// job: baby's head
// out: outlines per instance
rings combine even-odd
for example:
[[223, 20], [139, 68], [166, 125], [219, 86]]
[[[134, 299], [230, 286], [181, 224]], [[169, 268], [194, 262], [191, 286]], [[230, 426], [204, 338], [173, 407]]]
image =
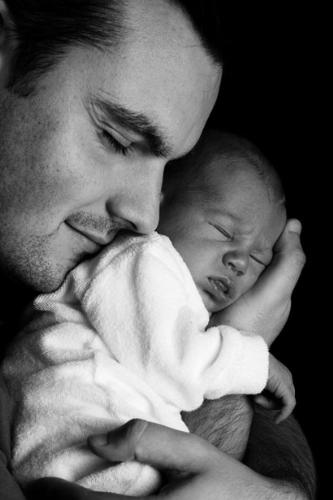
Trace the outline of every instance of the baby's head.
[[188, 266], [201, 296], [209, 312], [215, 312], [228, 306], [253, 286], [272, 258], [273, 247], [282, 231], [286, 221], [285, 200], [281, 184], [276, 172], [255, 146], [245, 139], [218, 131], [209, 131], [204, 133], [195, 149], [185, 158], [175, 162], [167, 169], [164, 186], [164, 198], [162, 203], [158, 231], [168, 236]]

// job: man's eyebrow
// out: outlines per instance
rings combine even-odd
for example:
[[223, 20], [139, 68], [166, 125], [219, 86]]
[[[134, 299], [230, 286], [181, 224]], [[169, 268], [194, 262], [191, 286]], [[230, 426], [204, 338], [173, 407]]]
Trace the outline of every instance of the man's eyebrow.
[[171, 154], [171, 148], [167, 141], [163, 136], [163, 134], [156, 125], [154, 125], [150, 119], [143, 114], [132, 111], [116, 103], [110, 101], [98, 96], [90, 96], [88, 101], [89, 105], [96, 109], [103, 114], [107, 121], [116, 122], [123, 127], [132, 131], [143, 137], [147, 143], [152, 154], [158, 157], [170, 158]]

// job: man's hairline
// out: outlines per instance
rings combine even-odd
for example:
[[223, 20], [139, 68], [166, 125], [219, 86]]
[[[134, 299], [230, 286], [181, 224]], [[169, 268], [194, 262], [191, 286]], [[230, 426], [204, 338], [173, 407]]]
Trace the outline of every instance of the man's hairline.
[[[35, 80], [34, 87], [26, 95], [34, 94], [36, 89], [38, 88], [38, 82], [40, 78], [46, 75], [65, 58], [70, 50], [76, 47], [95, 49], [102, 51], [113, 49], [118, 50], [121, 45], [125, 42], [126, 38], [133, 29], [126, 22], [126, 0], [122, 6], [120, 0], [114, 0], [122, 9], [122, 32], [118, 40], [113, 39], [109, 36], [102, 37], [104, 38], [98, 42], [86, 41], [71, 42], [66, 45], [64, 44], [62, 53], [58, 53], [58, 60], [56, 60], [57, 55], [54, 54], [55, 61], [50, 64], [50, 66], [40, 72], [40, 70], [33, 70], [32, 73], [37, 73], [36, 82]], [[190, 22], [191, 28], [198, 38], [199, 44], [211, 61], [213, 65], [222, 70], [223, 68], [223, 61], [215, 58], [212, 51], [207, 46], [201, 36], [200, 30], [195, 25], [192, 20], [191, 16], [185, 8], [176, 0], [162, 0], [163, 2], [176, 7], [181, 11], [185, 18]], [[25, 75], [20, 81], [14, 83], [13, 88], [22, 89], [26, 85], [25, 80]], [[177, 159], [185, 156], [185, 154], [181, 154]]]

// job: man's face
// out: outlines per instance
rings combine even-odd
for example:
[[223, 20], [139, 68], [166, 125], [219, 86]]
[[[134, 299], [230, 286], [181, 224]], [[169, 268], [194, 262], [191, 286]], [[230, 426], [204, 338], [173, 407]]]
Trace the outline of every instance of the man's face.
[[199, 292], [208, 311], [212, 313], [224, 309], [251, 288], [272, 258], [272, 249], [282, 231], [286, 221], [286, 216], [283, 203], [272, 198], [266, 186], [255, 172], [237, 168], [234, 172], [230, 171], [212, 176], [211, 181], [214, 185], [215, 197], [191, 193], [185, 194], [180, 203], [171, 204], [163, 203], [161, 209], [159, 232], [168, 236], [188, 266]]
[[39, 81], [36, 93], [26, 98], [19, 97], [4, 89], [0, 89], [0, 269], [38, 291], [50, 291], [59, 286], [68, 271], [84, 258], [96, 252], [122, 229], [148, 234], [157, 226], [160, 193], [165, 162], [188, 152], [197, 141], [216, 99], [221, 73], [204, 50], [196, 34], [179, 10], [162, 1], [146, 2], [140, 0], [131, 4], [126, 16], [129, 29], [120, 47], [103, 52], [87, 47], [71, 48], [63, 60]]

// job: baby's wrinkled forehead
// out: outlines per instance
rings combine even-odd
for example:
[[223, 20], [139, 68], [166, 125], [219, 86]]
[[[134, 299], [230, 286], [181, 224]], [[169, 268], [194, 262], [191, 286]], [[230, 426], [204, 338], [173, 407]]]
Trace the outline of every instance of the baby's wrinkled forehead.
[[284, 194], [281, 182], [275, 169], [259, 150], [251, 143], [245, 139], [229, 134], [217, 131], [210, 131], [205, 133], [201, 139], [195, 152], [197, 157], [193, 156], [193, 164], [191, 168], [197, 169], [193, 176], [193, 180], [197, 185], [198, 189], [201, 184], [202, 194], [213, 195], [217, 191], [219, 191], [219, 187], [232, 178], [241, 178], [244, 186], [251, 186], [252, 184], [261, 183], [266, 186], [267, 192], [272, 201], [284, 200]]
[[170, 203], [190, 204], [203, 207], [212, 202], [218, 202], [233, 195], [235, 199], [241, 200], [245, 191], [248, 196], [251, 201], [251, 192], [256, 198], [258, 189], [265, 192], [269, 201], [275, 205], [284, 203], [285, 199], [281, 181], [275, 169], [256, 146], [246, 139], [227, 133], [216, 130], [209, 130], [204, 132], [198, 143], [189, 155], [172, 163], [172, 167], [166, 171], [164, 190]]

